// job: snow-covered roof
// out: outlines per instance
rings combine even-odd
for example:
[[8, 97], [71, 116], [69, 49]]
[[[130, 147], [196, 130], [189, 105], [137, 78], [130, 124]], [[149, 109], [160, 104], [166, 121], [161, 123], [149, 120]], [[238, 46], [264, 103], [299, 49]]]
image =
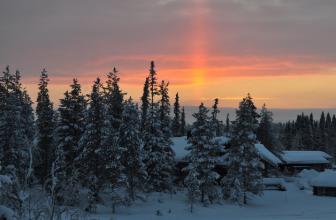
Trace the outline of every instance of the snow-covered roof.
[[282, 154], [280, 155], [282, 159], [282, 160], [288, 164], [321, 164], [330, 163], [329, 159], [333, 158], [328, 154], [324, 152], [320, 151], [282, 151]]
[[325, 171], [320, 173], [316, 178], [312, 179], [311, 184], [312, 186], [325, 187], [335, 187], [336, 189], [336, 171], [331, 170], [327, 170]]
[[270, 151], [262, 144], [259, 143], [255, 145], [255, 146], [260, 155], [260, 157], [264, 160], [265, 160], [274, 165], [277, 166], [280, 164], [282, 164], [282, 161]]
[[[188, 155], [188, 151], [184, 148], [189, 145], [187, 139], [184, 135], [184, 137], [173, 137], [172, 140], [173, 144], [172, 147], [175, 152], [176, 156], [176, 160], [182, 160]], [[260, 155], [260, 156], [263, 160], [267, 161], [273, 165], [276, 166], [282, 163], [282, 161], [265, 147], [264, 145], [260, 144], [256, 144], [255, 146]], [[216, 142], [217, 140], [219, 144], [224, 144], [228, 143], [229, 140], [230, 139], [224, 136], [222, 137], [216, 137]], [[224, 157], [222, 162], [223, 164], [225, 161], [225, 157]]]
[[[175, 152], [176, 156], [176, 160], [181, 160], [185, 158], [187, 156], [188, 152], [188, 151], [184, 149], [188, 146], [188, 141], [186, 136], [182, 136], [184, 137], [175, 137], [171, 138], [171, 139], [173, 143], [172, 148]], [[227, 143], [229, 139], [227, 137], [223, 136], [224, 137], [216, 137], [215, 140], [220, 144], [225, 144]]]

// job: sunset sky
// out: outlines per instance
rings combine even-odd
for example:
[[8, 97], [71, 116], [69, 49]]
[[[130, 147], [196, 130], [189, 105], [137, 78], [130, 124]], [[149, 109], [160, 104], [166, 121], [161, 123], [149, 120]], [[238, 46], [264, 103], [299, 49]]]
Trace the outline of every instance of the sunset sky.
[[265, 102], [272, 108], [336, 108], [336, 0], [93, 0], [59, 0], [55, 1], [37, 0], [1, 0], [0, 5], [0, 67], [2, 71], [8, 63], [13, 70], [17, 69], [21, 70], [24, 84], [35, 101], [36, 97], [38, 77], [42, 68], [47, 68], [51, 79], [50, 86], [51, 96], [57, 104], [73, 77], [77, 77], [84, 87], [85, 92], [89, 91], [90, 85], [97, 76], [104, 79], [104, 75], [115, 66], [120, 72], [122, 89], [137, 100], [141, 96], [143, 81], [148, 72], [149, 62], [155, 60], [159, 79], [170, 81], [171, 98], [178, 90], [184, 105], [197, 105], [202, 101], [208, 103], [217, 96], [221, 101], [221, 105], [227, 107], [236, 107], [239, 100], [250, 91], [258, 106]]

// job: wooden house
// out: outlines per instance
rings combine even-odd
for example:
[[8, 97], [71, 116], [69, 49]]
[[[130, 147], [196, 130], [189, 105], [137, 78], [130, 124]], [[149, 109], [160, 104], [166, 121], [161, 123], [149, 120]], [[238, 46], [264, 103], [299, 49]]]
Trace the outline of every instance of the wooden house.
[[317, 171], [323, 171], [326, 169], [331, 168], [332, 164], [331, 159], [332, 161], [332, 157], [328, 154], [324, 152], [320, 151], [282, 151], [282, 152], [279, 156], [283, 163], [280, 166], [280, 168], [283, 173], [292, 175], [297, 173], [303, 170], [304, 169], [313, 169]]
[[314, 195], [323, 196], [332, 196], [336, 197], [336, 171], [330, 170], [326, 170], [318, 175], [318, 176], [311, 181], [311, 184], [313, 188], [313, 193]]

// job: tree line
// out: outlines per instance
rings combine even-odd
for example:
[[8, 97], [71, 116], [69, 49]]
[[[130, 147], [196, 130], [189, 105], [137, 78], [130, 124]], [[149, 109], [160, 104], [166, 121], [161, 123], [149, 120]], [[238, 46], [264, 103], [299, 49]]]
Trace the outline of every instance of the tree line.
[[[144, 195], [152, 192], [175, 193], [177, 189], [175, 182], [176, 176], [176, 164], [171, 137], [186, 135], [189, 130], [188, 148], [190, 164], [185, 168], [188, 174], [184, 181], [191, 210], [195, 202], [199, 201], [205, 205], [224, 199], [246, 204], [251, 194], [262, 195], [260, 158], [254, 147], [258, 139], [265, 143], [272, 143], [273, 138], [271, 130], [272, 118], [265, 105], [259, 115], [250, 95], [242, 100], [236, 112], [236, 119], [231, 123], [228, 116], [225, 123], [218, 119], [219, 103], [216, 98], [210, 112], [202, 102], [197, 113], [192, 116], [197, 120], [187, 129], [184, 107], [180, 107], [180, 94], [176, 93], [172, 118], [170, 110], [169, 83], [165, 81], [158, 82], [155, 66], [152, 61], [145, 81], [139, 107], [120, 87], [119, 72], [114, 68], [106, 77], [105, 82], [98, 78], [93, 83], [90, 94], [83, 95], [79, 81], [75, 78], [61, 100], [59, 106], [56, 110], [49, 96], [49, 77], [45, 69], [41, 72], [36, 110], [34, 113], [31, 99], [21, 83], [20, 72], [11, 73], [8, 66], [3, 73], [0, 82], [0, 204], [12, 209], [20, 219], [37, 217], [53, 219], [62, 214], [67, 207], [77, 207], [81, 200], [81, 195], [86, 194], [85, 211], [95, 212], [98, 204], [107, 199], [102, 194], [107, 194], [113, 211], [120, 205], [131, 205], [136, 199], [144, 199]], [[225, 148], [216, 141], [216, 137], [225, 134], [230, 137], [230, 147], [227, 151], [228, 174], [222, 178], [214, 169], [215, 164], [221, 159]], [[32, 202], [36, 189], [45, 196], [43, 202], [37, 203]]]
[[319, 119], [314, 119], [312, 112], [310, 115], [306, 115], [303, 113], [297, 116], [296, 120], [280, 124], [280, 131], [279, 138], [283, 149], [292, 150], [318, 150], [326, 152], [334, 156], [336, 152], [336, 116], [329, 113], [326, 114], [322, 112]]

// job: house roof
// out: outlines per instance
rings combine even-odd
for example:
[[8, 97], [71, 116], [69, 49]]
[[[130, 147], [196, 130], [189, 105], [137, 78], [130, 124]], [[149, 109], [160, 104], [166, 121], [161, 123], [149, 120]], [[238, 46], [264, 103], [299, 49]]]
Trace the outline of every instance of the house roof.
[[281, 158], [285, 163], [290, 164], [325, 164], [330, 163], [329, 159], [333, 158], [328, 154], [322, 151], [283, 151], [280, 155]]
[[258, 143], [259, 144], [255, 144], [255, 146], [260, 155], [260, 157], [264, 160], [265, 160], [275, 166], [279, 166], [277, 165], [282, 164], [282, 161], [274, 154], [270, 151], [262, 144]]
[[311, 184], [312, 186], [323, 187], [335, 187], [336, 189], [336, 171], [330, 170], [325, 170], [327, 171], [322, 172], [315, 178], [311, 180]]

